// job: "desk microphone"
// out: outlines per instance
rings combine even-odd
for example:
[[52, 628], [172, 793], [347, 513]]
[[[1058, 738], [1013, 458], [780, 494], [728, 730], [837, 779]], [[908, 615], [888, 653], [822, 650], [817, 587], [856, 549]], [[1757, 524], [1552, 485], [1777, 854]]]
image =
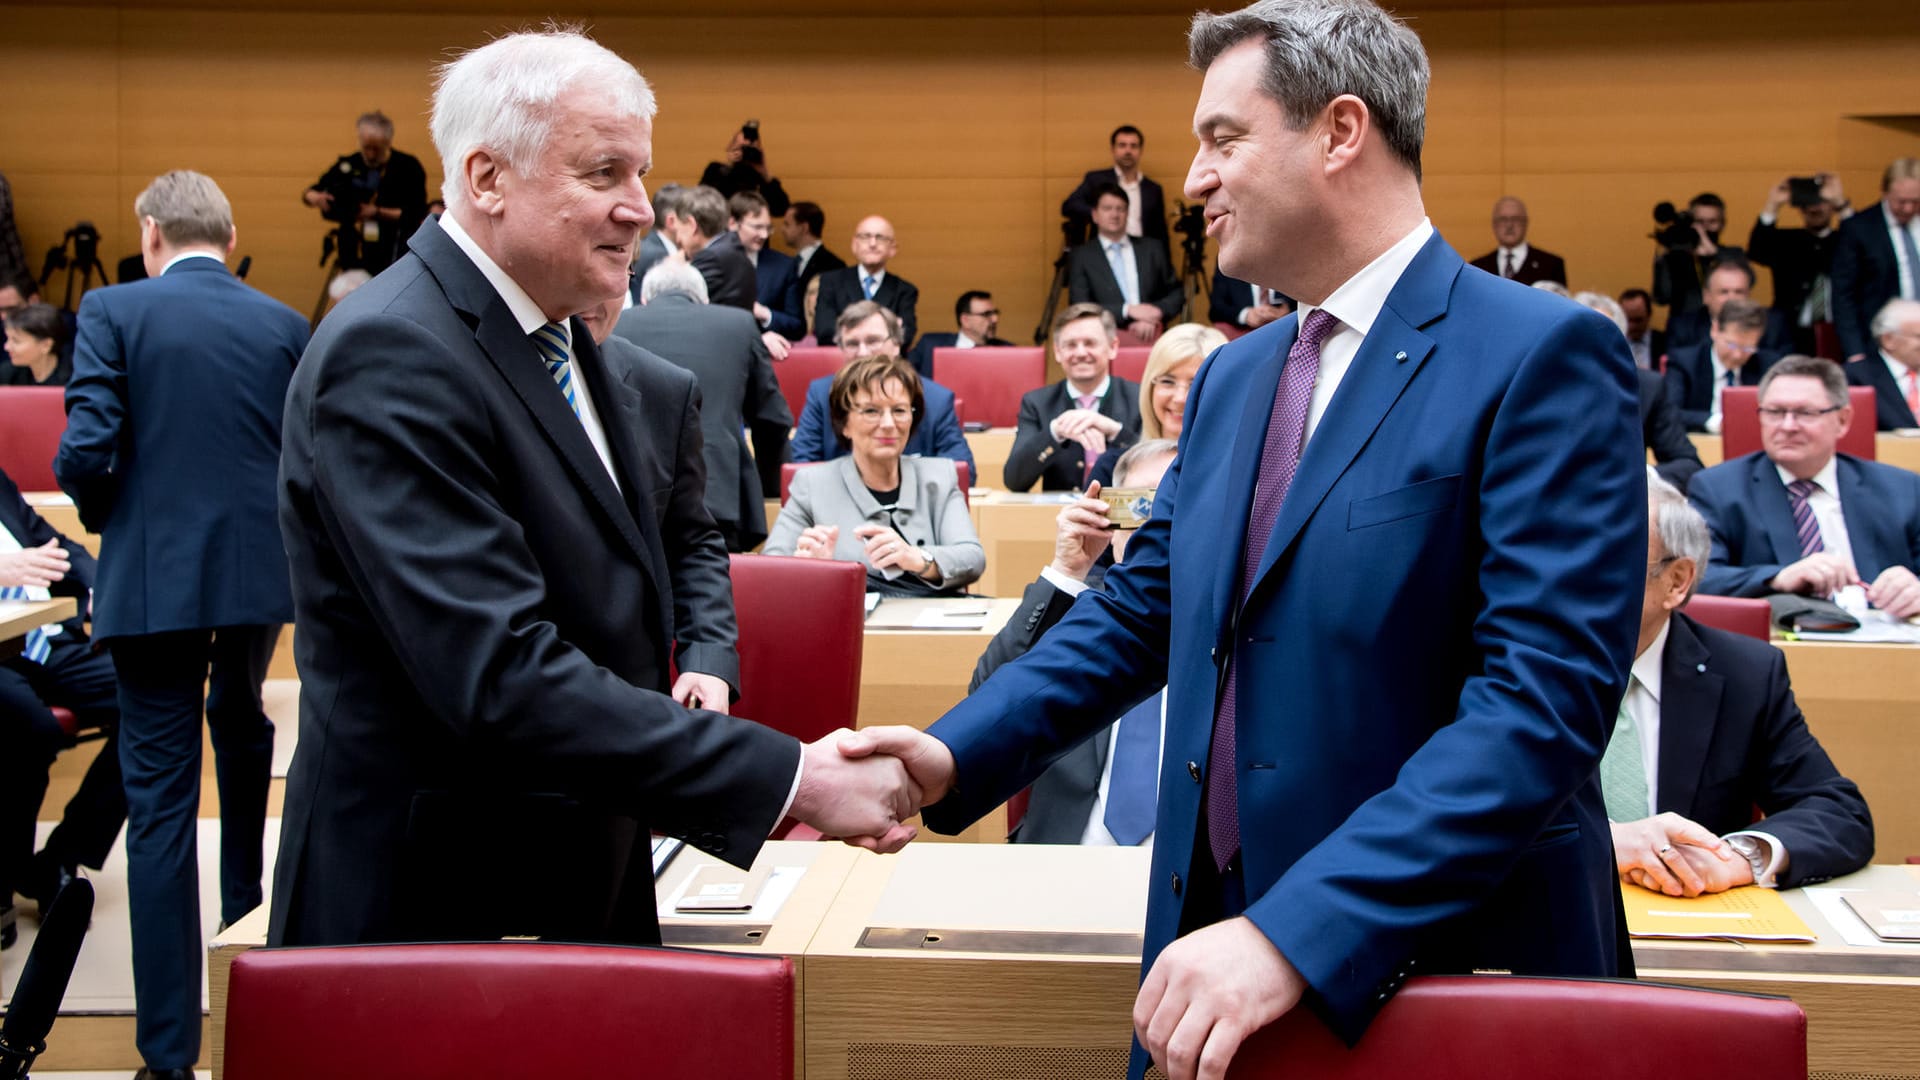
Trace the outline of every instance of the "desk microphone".
[[94, 890], [89, 880], [75, 877], [60, 892], [42, 918], [40, 929], [23, 969], [4, 1022], [0, 1024], [0, 1080], [25, 1080], [35, 1059], [46, 1049], [44, 1038], [53, 1026], [90, 921], [94, 902]]

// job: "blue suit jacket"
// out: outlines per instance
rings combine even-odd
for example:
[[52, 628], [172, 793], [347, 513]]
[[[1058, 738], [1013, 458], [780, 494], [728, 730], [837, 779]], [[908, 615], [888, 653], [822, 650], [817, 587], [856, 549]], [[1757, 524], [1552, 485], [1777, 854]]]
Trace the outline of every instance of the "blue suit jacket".
[[769, 309], [771, 321], [767, 329], [795, 341], [805, 336], [807, 329], [802, 316], [801, 297], [798, 290], [797, 259], [765, 245], [759, 254], [756, 269], [758, 301]]
[[281, 624], [293, 618], [287, 562], [277, 522], [277, 482], [284, 403], [290, 379], [308, 339], [307, 318], [239, 281], [216, 259], [190, 257], [158, 277], [87, 293], [80, 308], [74, 376], [65, 393], [69, 420], [53, 465], [58, 482], [75, 500], [83, 522], [103, 534], [94, 615], [95, 639], [224, 626]]
[[[1784, 566], [1802, 558], [1788, 497], [1775, 465], [1763, 452], [1755, 452], [1701, 471], [1689, 483], [1688, 496], [1707, 520], [1712, 536], [1711, 562], [1702, 576], [1700, 590], [1709, 594], [1758, 597], [1777, 591], [1768, 584]], [[1839, 494], [1855, 567], [1862, 579], [1870, 583], [1889, 566], [1901, 565], [1920, 573], [1920, 475], [1887, 465], [1836, 454]]]
[[[904, 448], [905, 454], [944, 458], [966, 462], [978, 484], [978, 471], [954, 410], [954, 396], [950, 390], [928, 379], [922, 379], [924, 415], [912, 431]], [[829, 396], [833, 376], [823, 376], [810, 382], [802, 414], [790, 444], [790, 460], [801, 463], [833, 460], [850, 452], [832, 432]]]
[[[1236, 602], [1245, 532], [1266, 425], [1298, 319], [1289, 316], [1218, 350], [1197, 374], [1176, 460], [1159, 486], [1153, 519], [1130, 540], [1126, 558], [1021, 660], [1006, 665], [930, 730], [955, 753], [958, 787], [925, 814], [933, 829], [949, 832], [997, 805], [1164, 680], [1170, 696], [1143, 961], [1149, 968], [1183, 923], [1183, 883], [1199, 858], [1206, 769], [1236, 769], [1248, 915], [1311, 984], [1309, 1000], [1341, 1036], [1353, 1039], [1412, 969], [1610, 975], [1631, 961], [1615, 934], [1618, 894], [1607, 822], [1594, 774], [1634, 657], [1646, 546], [1645, 486], [1632, 359], [1617, 328], [1562, 299], [1472, 270], [1436, 234], [1396, 284], [1306, 448], [1244, 605]], [[1234, 761], [1209, 761], [1212, 721], [1229, 659], [1240, 666]]]

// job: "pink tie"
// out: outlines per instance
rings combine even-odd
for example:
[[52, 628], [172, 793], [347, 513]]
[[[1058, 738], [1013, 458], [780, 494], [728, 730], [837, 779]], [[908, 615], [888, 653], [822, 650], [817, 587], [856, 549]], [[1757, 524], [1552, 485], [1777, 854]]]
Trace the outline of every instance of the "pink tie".
[[1907, 387], [1906, 392], [1906, 399], [1910, 410], [1916, 418], [1920, 420], [1920, 373], [1910, 369], [1906, 374]]

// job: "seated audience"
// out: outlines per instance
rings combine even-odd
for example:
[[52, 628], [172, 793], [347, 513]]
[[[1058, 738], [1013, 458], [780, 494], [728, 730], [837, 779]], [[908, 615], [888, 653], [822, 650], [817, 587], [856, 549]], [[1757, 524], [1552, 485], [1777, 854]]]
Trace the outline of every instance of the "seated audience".
[[1497, 248], [1471, 261], [1472, 265], [1489, 273], [1530, 285], [1542, 280], [1553, 281], [1565, 286], [1568, 282], [1564, 261], [1560, 256], [1529, 245], [1527, 241], [1529, 218], [1525, 204], [1516, 197], [1506, 196], [1497, 201], [1493, 206], [1492, 228]]
[[10, 365], [0, 385], [64, 387], [72, 376], [71, 334], [59, 310], [48, 303], [34, 302], [7, 313], [4, 319], [7, 357]]
[[1723, 305], [1711, 329], [1706, 343], [1670, 348], [1665, 376], [1666, 392], [1690, 431], [1718, 433], [1721, 429], [1721, 391], [1728, 385], [1755, 385], [1779, 355], [1759, 349], [1769, 312], [1750, 300], [1732, 298]]
[[828, 396], [834, 432], [851, 450], [846, 456], [798, 471], [764, 550], [769, 554], [857, 561], [867, 566], [868, 589], [888, 595], [953, 595], [982, 574], [986, 562], [951, 460], [905, 454], [909, 434], [925, 413], [920, 378], [898, 354], [854, 359], [834, 377]]
[[1900, 619], [1920, 613], [1920, 474], [1835, 452], [1838, 440], [1854, 420], [1840, 367], [1825, 359], [1791, 356], [1774, 365], [1759, 383], [1759, 409], [1763, 449], [1697, 473], [1688, 493], [1712, 529], [1712, 560], [1702, 573], [1701, 592], [1748, 597], [1790, 592], [1829, 598], [1846, 586], [1864, 585], [1868, 602]]
[[[906, 442], [905, 454], [965, 461], [971, 471], [976, 466], [955, 409], [955, 397], [949, 389], [929, 379], [920, 380], [925, 414], [917, 420]], [[900, 340], [902, 329], [898, 315], [872, 301], [860, 301], [841, 312], [838, 328], [838, 346], [848, 362], [876, 356], [900, 357]], [[789, 447], [790, 459], [797, 463], [829, 461], [849, 453], [848, 443], [836, 435], [831, 424], [830, 393], [834, 376], [823, 376], [810, 382], [802, 414]]]
[[1665, 331], [1651, 327], [1653, 299], [1645, 289], [1631, 288], [1620, 293], [1618, 301], [1627, 321], [1627, 334], [1629, 346], [1638, 368], [1658, 370], [1668, 350]]
[[[818, 204], [804, 200], [793, 203], [782, 218], [782, 235], [788, 246], [793, 250], [796, 261], [797, 278], [804, 290], [815, 278], [826, 271], [843, 268], [846, 264], [842, 258], [823, 246], [824, 214]], [[805, 323], [809, 328], [813, 325], [810, 316]]]
[[1724, 202], [1716, 193], [1704, 192], [1692, 198], [1687, 208], [1693, 219], [1693, 231], [1697, 239], [1690, 248], [1666, 248], [1655, 258], [1652, 293], [1656, 302], [1670, 305], [1669, 317], [1697, 309], [1702, 303], [1702, 286], [1707, 273], [1715, 263], [1724, 260], [1745, 260], [1744, 249], [1719, 243], [1726, 219]]
[[723, 153], [724, 161], [708, 162], [700, 180], [700, 185], [715, 189], [726, 199], [742, 193], [751, 193], [761, 196], [774, 214], [784, 214], [789, 208], [789, 199], [779, 179], [771, 175], [767, 165], [757, 123], [733, 131]]
[[1291, 299], [1278, 291], [1244, 282], [1226, 275], [1215, 265], [1209, 292], [1209, 321], [1220, 327], [1232, 327], [1240, 331], [1250, 331], [1291, 314], [1295, 306]]
[[1000, 313], [990, 293], [979, 290], [970, 290], [961, 294], [955, 305], [955, 316], [959, 331], [955, 333], [936, 332], [923, 335], [913, 348], [910, 361], [924, 379], [933, 377], [933, 353], [937, 348], [1009, 347], [1014, 343], [996, 337]]
[[[1701, 306], [1690, 311], [1671, 315], [1666, 328], [1666, 340], [1669, 351], [1701, 343], [1708, 338], [1711, 325], [1726, 302], [1732, 299], [1751, 299], [1751, 291], [1756, 279], [1751, 265], [1741, 260], [1724, 260], [1709, 268], [1701, 296]], [[1768, 310], [1765, 331], [1760, 343], [1761, 349], [1781, 355], [1793, 351], [1790, 322], [1778, 310]]]
[[1920, 427], [1920, 302], [1896, 298], [1883, 306], [1873, 319], [1870, 328], [1877, 347], [1877, 355], [1844, 365], [1849, 384], [1875, 389], [1876, 429], [1882, 431]]
[[727, 229], [728, 207], [720, 193], [709, 187], [696, 187], [687, 194], [685, 212], [670, 218], [669, 238], [706, 281], [709, 303], [751, 311], [756, 303], [758, 285], [753, 264], [748, 258], [737, 235]]
[[1862, 868], [1873, 856], [1873, 825], [1857, 786], [1840, 774], [1810, 731], [1794, 699], [1783, 654], [1769, 643], [1701, 625], [1677, 609], [1690, 598], [1709, 553], [1708, 527], [1677, 489], [1650, 477], [1649, 558], [1637, 653], [1625, 699], [1599, 769], [1619, 874], [1626, 881], [1675, 896], [1694, 896], [1751, 884], [1778, 888], [1812, 884]]
[[860, 221], [852, 238], [853, 265], [822, 273], [819, 296], [812, 325], [819, 344], [831, 344], [840, 312], [857, 301], [870, 300], [894, 312], [902, 323], [902, 349], [908, 348], [915, 340], [918, 290], [911, 282], [887, 271], [888, 263], [897, 252], [894, 228], [884, 217], [870, 216]]
[[1820, 185], [1819, 198], [1809, 205], [1797, 207], [1804, 227], [1796, 229], [1778, 227], [1778, 214], [1791, 200], [1791, 185], [1785, 178], [1769, 190], [1765, 203], [1749, 235], [1748, 256], [1754, 263], [1771, 267], [1773, 308], [1793, 330], [1792, 350], [1809, 355], [1815, 351], [1815, 325], [1832, 321], [1831, 267], [1838, 224], [1853, 214], [1837, 174], [1819, 172], [1814, 178]]
[[[1026, 814], [1011, 837], [1014, 842], [1129, 846], [1151, 843], [1157, 799], [1158, 762], [1166, 703], [1164, 688], [1136, 705], [1100, 734], [1080, 742], [1045, 771], [1032, 785]], [[1058, 513], [1054, 559], [1025, 591], [1018, 612], [991, 641], [975, 667], [968, 692], [974, 690], [1001, 665], [1021, 656], [1068, 612], [1079, 593], [1103, 586], [1102, 556], [1111, 550], [1113, 564], [1122, 561], [1130, 531], [1113, 529], [1094, 487], [1087, 494]], [[1176, 455], [1177, 445], [1171, 438], [1147, 438], [1126, 451], [1114, 466], [1117, 487], [1155, 489]]]
[[799, 317], [800, 294], [795, 258], [770, 247], [771, 216], [765, 199], [755, 192], [744, 192], [730, 197], [728, 206], [733, 232], [755, 270], [757, 299], [751, 310], [759, 326], [790, 341], [805, 335], [805, 326]]
[[1920, 157], [1894, 159], [1882, 173], [1881, 200], [1842, 223], [1834, 248], [1832, 272], [1834, 322], [1842, 354], [1849, 362], [1871, 357], [1870, 319], [1892, 298], [1920, 299]]
[[669, 182], [655, 191], [652, 202], [655, 225], [638, 246], [630, 272], [630, 294], [638, 303], [641, 283], [647, 273], [662, 259], [678, 250], [672, 237], [682, 230], [681, 220], [687, 218], [692, 188]]
[[1138, 438], [1142, 423], [1139, 385], [1109, 373], [1119, 343], [1114, 315], [1098, 304], [1073, 304], [1056, 317], [1052, 335], [1055, 358], [1068, 376], [1059, 383], [1029, 391], [1022, 396], [1016, 434], [1003, 474], [1008, 490], [1028, 491], [1039, 481], [1043, 490], [1077, 490], [1085, 484], [1089, 470], [1110, 445], [1127, 446]]
[[1140, 341], [1150, 341], [1179, 316], [1185, 302], [1181, 279], [1173, 272], [1166, 247], [1156, 239], [1131, 237], [1126, 234], [1128, 196], [1117, 184], [1107, 183], [1097, 188], [1092, 214], [1094, 236], [1071, 252], [1069, 266], [1069, 297], [1071, 304], [1098, 304]]
[[[0, 600], [41, 600], [63, 595], [77, 600], [80, 612], [69, 620], [30, 631], [17, 654], [0, 661], [0, 947], [12, 946], [17, 936], [13, 898], [16, 893], [38, 903], [42, 912], [81, 865], [100, 869], [126, 817], [117, 741], [119, 712], [113, 664], [107, 653], [96, 651], [86, 632], [96, 562], [84, 547], [58, 533], [27, 504], [10, 478], [0, 471]], [[73, 745], [49, 711], [53, 705], [73, 710], [83, 727], [106, 729], [108, 736], [43, 849], [34, 853], [35, 823], [48, 786], [48, 771], [59, 751]]]
[[[1640, 417], [1644, 444], [1658, 463], [1657, 474], [1684, 492], [1688, 480], [1704, 466], [1690, 440], [1677, 410], [1666, 395], [1662, 378], [1657, 372], [1637, 368]], [[1626, 315], [1617, 302], [1603, 294], [1582, 291], [1573, 295], [1571, 299], [1606, 316], [1626, 334], [1628, 325]]]
[[[1139, 386], [1140, 440], [1178, 439], [1182, 431], [1185, 405], [1190, 387], [1201, 363], [1216, 349], [1227, 343], [1226, 335], [1214, 327], [1197, 324], [1185, 324], [1172, 328], [1158, 340], [1150, 351]], [[1131, 447], [1111, 444], [1095, 463], [1088, 480], [1112, 488], [1118, 459]]]
[[1063, 202], [1060, 213], [1075, 225], [1074, 237], [1084, 236], [1094, 210], [1097, 191], [1103, 184], [1114, 183], [1129, 196], [1125, 235], [1157, 240], [1166, 251], [1171, 247], [1162, 186], [1145, 176], [1140, 166], [1145, 136], [1133, 125], [1120, 125], [1109, 135], [1113, 167], [1095, 169], [1086, 173], [1080, 185]]

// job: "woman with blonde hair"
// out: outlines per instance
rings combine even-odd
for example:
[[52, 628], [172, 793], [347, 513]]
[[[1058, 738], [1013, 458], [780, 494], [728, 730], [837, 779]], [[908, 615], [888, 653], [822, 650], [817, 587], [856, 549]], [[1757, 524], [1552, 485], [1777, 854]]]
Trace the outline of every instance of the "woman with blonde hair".
[[[1161, 438], [1178, 439], [1182, 430], [1185, 404], [1191, 384], [1201, 362], [1216, 349], [1228, 342], [1226, 336], [1211, 325], [1190, 323], [1176, 326], [1166, 331], [1152, 348], [1140, 382], [1141, 441]], [[1111, 486], [1114, 464], [1127, 447], [1111, 447], [1095, 463], [1088, 477], [1106, 487]]]

